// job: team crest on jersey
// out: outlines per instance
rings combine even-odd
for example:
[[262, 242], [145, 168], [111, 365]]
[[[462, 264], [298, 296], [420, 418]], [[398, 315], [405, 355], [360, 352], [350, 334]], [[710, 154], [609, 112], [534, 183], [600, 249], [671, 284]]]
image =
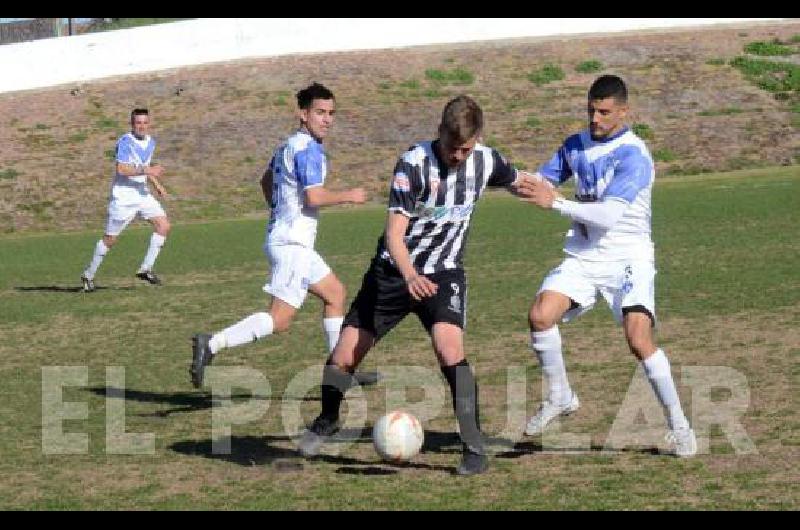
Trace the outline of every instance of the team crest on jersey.
[[430, 196], [434, 197], [437, 195], [439, 186], [440, 184], [440, 179], [438, 178], [433, 178], [433, 176], [430, 180]]
[[392, 184], [392, 188], [397, 191], [404, 192], [410, 192], [411, 190], [410, 182], [408, 178], [404, 173], [398, 173], [394, 175]]

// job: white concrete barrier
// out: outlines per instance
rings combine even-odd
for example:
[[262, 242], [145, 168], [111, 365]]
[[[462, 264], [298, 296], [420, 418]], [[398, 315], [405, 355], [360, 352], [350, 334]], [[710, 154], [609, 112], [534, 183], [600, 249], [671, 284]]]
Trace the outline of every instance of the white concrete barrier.
[[87, 81], [110, 76], [130, 74], [236, 59], [292, 54], [392, 48], [423, 45], [528, 37], [611, 32], [660, 28], [686, 27], [775, 20], [781, 19], [692, 18], [548, 19], [434, 19], [430, 18], [404, 19], [286, 19], [248, 19], [224, 18], [220, 19], [200, 19], [67, 37], [61, 37], [0, 46], [0, 92], [5, 92]]

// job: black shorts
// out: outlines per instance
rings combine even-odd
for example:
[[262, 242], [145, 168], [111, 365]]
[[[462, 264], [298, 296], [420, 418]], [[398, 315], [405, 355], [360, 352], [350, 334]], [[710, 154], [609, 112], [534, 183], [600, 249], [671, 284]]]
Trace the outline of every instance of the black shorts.
[[409, 293], [406, 282], [394, 266], [379, 258], [375, 258], [363, 278], [362, 285], [345, 318], [343, 325], [364, 329], [374, 334], [376, 342], [398, 324], [407, 315], [412, 312], [416, 314], [429, 334], [435, 322], [450, 323], [464, 329], [466, 310], [466, 281], [463, 269], [445, 270], [424, 276], [439, 286], [436, 295], [419, 301], [414, 300]]

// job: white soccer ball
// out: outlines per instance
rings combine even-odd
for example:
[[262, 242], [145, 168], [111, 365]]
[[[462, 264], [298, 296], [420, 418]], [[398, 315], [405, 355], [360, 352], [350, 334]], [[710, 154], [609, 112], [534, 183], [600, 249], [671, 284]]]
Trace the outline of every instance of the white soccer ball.
[[381, 417], [375, 424], [373, 430], [373, 441], [376, 451], [383, 459], [397, 461], [408, 460], [418, 454], [423, 444], [424, 434], [422, 427], [418, 419], [412, 414], [402, 411], [392, 411]]

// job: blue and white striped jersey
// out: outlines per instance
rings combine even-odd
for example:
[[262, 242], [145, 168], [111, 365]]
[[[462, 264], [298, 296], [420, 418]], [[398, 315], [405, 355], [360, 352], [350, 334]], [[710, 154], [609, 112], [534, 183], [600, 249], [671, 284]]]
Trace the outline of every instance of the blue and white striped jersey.
[[273, 174], [271, 213], [267, 230], [267, 244], [297, 244], [313, 248], [317, 229], [319, 208], [305, 205], [305, 189], [324, 185], [327, 169], [326, 155], [322, 145], [304, 130], [299, 130], [276, 149], [270, 163]]
[[567, 234], [564, 250], [567, 254], [591, 261], [612, 261], [630, 259], [654, 259], [654, 250], [651, 235], [651, 193], [655, 176], [653, 160], [644, 142], [626, 127], [612, 137], [597, 141], [593, 140], [588, 129], [569, 137], [551, 159], [540, 167], [539, 173], [555, 185], [561, 185], [571, 177], [575, 179], [575, 199], [580, 202], [590, 202], [614, 200], [623, 201], [629, 205], [619, 221], [607, 230], [577, 222], [573, 223]]
[[[121, 163], [135, 165], [150, 166], [156, 143], [154, 139], [148, 135], [141, 140], [137, 139], [132, 133], [128, 132], [119, 138], [116, 145], [116, 161]], [[115, 163], [115, 171], [111, 191], [111, 199], [121, 203], [135, 203], [140, 201], [142, 197], [150, 194], [149, 189], [146, 182], [138, 182], [117, 173]]]

